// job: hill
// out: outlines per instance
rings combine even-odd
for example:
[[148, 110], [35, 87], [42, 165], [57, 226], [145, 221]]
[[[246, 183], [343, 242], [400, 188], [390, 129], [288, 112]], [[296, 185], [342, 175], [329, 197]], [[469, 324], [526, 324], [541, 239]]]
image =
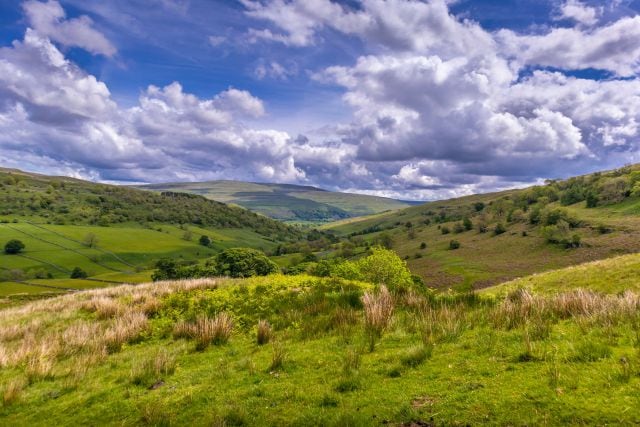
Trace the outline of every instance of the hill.
[[[156, 260], [166, 257], [192, 262], [209, 257], [225, 247], [245, 246], [267, 250], [283, 242], [299, 240], [303, 235], [299, 230], [241, 208], [230, 206], [195, 195], [182, 193], [164, 192], [160, 194], [124, 187], [92, 183], [65, 177], [51, 177], [6, 169], [0, 171], [0, 242], [3, 247], [10, 239], [18, 239], [26, 245], [26, 249], [18, 255], [0, 254], [0, 294], [56, 292], [62, 290], [101, 286], [115, 283], [147, 281]], [[77, 266], [87, 273], [88, 279], [70, 280], [70, 274]], [[212, 243], [206, 247], [198, 243], [201, 235], [209, 236]]]
[[211, 181], [195, 183], [174, 183], [145, 185], [140, 188], [158, 191], [186, 192], [200, 195], [219, 202], [236, 204], [250, 210], [281, 221], [300, 223], [319, 223], [372, 214], [407, 207], [410, 203], [387, 198], [359, 194], [332, 192], [309, 186], [302, 186], [286, 184], [269, 184], [232, 181]]
[[640, 291], [640, 254], [630, 254], [591, 262], [533, 275], [511, 281], [486, 289], [488, 294], [505, 294], [520, 288], [529, 289], [537, 293], [549, 294], [569, 291], [582, 288], [605, 293], [613, 294], [622, 293], [627, 290]]
[[326, 425], [330, 426], [386, 424], [404, 426], [443, 425], [633, 425], [640, 422], [638, 392], [640, 384], [638, 294], [602, 295], [583, 290], [545, 296], [518, 291], [505, 298], [452, 293], [437, 295], [427, 293], [389, 294], [377, 285], [332, 278], [276, 275], [243, 280], [215, 279], [155, 283], [81, 292], [0, 311], [0, 423], [8, 425], [80, 425], [84, 424], [153, 425]]
[[406, 259], [412, 271], [422, 276], [428, 285], [440, 288], [457, 287], [481, 288], [531, 274], [628, 253], [640, 252], [640, 166], [634, 165], [621, 169], [562, 180], [549, 181], [546, 185], [495, 193], [475, 195], [449, 200], [432, 202], [397, 211], [343, 221], [323, 226], [325, 230], [350, 239], [354, 248], [349, 251], [357, 253], [368, 244], [377, 243], [388, 245]]

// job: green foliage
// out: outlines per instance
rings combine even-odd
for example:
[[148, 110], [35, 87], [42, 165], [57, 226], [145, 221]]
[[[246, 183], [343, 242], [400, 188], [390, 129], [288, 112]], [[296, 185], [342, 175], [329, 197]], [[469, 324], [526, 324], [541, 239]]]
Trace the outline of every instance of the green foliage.
[[449, 249], [451, 250], [455, 250], [460, 248], [461, 246], [460, 242], [456, 240], [451, 240], [449, 243]]
[[465, 229], [465, 230], [469, 231], [473, 229], [473, 223], [469, 217], [465, 217], [463, 220], [463, 225]]
[[72, 271], [70, 275], [71, 280], [72, 279], [83, 279], [88, 277], [88, 275], [86, 271], [79, 267], [75, 267]]
[[494, 229], [494, 235], [499, 235], [504, 233], [507, 231], [505, 226], [503, 225], [505, 224], [498, 222], [500, 223], [497, 223]]
[[211, 241], [210, 237], [206, 235], [202, 235], [199, 239], [199, 244], [203, 246], [207, 247], [211, 245]]
[[272, 261], [262, 252], [254, 249], [246, 248], [232, 248], [223, 251], [215, 257], [216, 270], [222, 275], [232, 277], [242, 277], [263, 276], [274, 273], [278, 271], [278, 266]]
[[25, 246], [23, 242], [19, 240], [15, 239], [12, 239], [5, 244], [4, 249], [5, 254], [17, 254], [24, 250]]

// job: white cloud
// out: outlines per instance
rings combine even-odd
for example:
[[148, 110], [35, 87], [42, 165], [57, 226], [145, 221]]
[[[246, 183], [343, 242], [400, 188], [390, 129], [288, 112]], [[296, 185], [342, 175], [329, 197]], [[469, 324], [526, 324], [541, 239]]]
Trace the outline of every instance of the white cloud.
[[220, 46], [226, 42], [227, 38], [224, 36], [219, 36], [209, 35], [207, 39], [209, 43], [212, 47], [216, 47]]
[[258, 117], [265, 113], [263, 102], [246, 91], [230, 88], [209, 99], [201, 99], [184, 91], [180, 84], [175, 82], [163, 87], [150, 86], [141, 94], [138, 105], [128, 109], [121, 108], [113, 101], [105, 84], [84, 72], [67, 60], [47, 39], [28, 29], [24, 40], [0, 50], [0, 153], [6, 163], [16, 165], [27, 156], [30, 164], [39, 165], [38, 170], [57, 172], [61, 170], [56, 164], [62, 162], [65, 171], [72, 166], [84, 176], [110, 180], [152, 181], [182, 179], [229, 178], [293, 182], [306, 179], [304, 172], [296, 167], [287, 132], [251, 129], [242, 126], [242, 119]]
[[560, 13], [558, 18], [563, 19], [568, 19], [573, 20], [581, 24], [589, 26], [596, 24], [598, 22], [598, 18], [602, 13], [602, 8], [597, 8], [589, 6], [578, 0], [566, 0], [560, 7]]
[[65, 46], [80, 47], [94, 54], [101, 54], [110, 57], [117, 53], [116, 47], [100, 32], [93, 27], [93, 21], [86, 15], [71, 19], [66, 19], [66, 14], [59, 2], [54, 0], [49, 0], [45, 3], [35, 0], [28, 0], [22, 5], [30, 25], [40, 34], [52, 40]]

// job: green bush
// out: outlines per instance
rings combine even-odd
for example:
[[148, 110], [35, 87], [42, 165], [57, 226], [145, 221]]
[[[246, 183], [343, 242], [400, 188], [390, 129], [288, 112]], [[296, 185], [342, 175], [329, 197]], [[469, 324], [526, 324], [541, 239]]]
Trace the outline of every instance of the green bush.
[[87, 272], [82, 269], [79, 267], [75, 267], [72, 271], [70, 275], [71, 280], [72, 279], [80, 279], [87, 278], [88, 276]]
[[455, 240], [451, 240], [449, 243], [449, 248], [450, 250], [454, 250], [459, 249], [461, 245], [459, 241]]
[[241, 277], [263, 276], [278, 272], [278, 266], [272, 261], [262, 252], [258, 250], [247, 248], [231, 248], [223, 251], [215, 257], [216, 269], [220, 275], [228, 276], [236, 278]]
[[12, 239], [5, 244], [4, 251], [7, 254], [17, 254], [24, 250], [25, 246], [23, 242], [19, 240], [15, 239]]

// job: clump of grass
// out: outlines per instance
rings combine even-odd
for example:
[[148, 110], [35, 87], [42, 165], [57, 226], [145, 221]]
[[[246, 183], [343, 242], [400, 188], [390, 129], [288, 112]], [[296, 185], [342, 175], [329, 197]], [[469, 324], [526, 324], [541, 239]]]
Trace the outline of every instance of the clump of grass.
[[347, 351], [343, 359], [343, 374], [350, 375], [356, 371], [360, 368], [361, 360], [361, 354], [356, 350], [351, 348], [347, 350]]
[[112, 298], [107, 296], [96, 296], [84, 302], [83, 308], [91, 312], [95, 312], [97, 319], [104, 319], [113, 318], [120, 314], [124, 307], [119, 302]]
[[433, 346], [417, 346], [410, 349], [404, 354], [401, 356], [400, 360], [401, 364], [407, 367], [416, 367], [420, 365], [432, 356]]
[[25, 385], [25, 381], [21, 378], [17, 378], [10, 381], [4, 388], [2, 396], [3, 396], [3, 406], [7, 407], [16, 402], [21, 398]]
[[283, 367], [287, 357], [287, 353], [285, 348], [283, 344], [279, 341], [275, 341], [272, 345], [272, 350], [273, 350], [271, 363], [268, 370], [271, 372], [279, 370]]
[[631, 362], [629, 358], [624, 356], [618, 360], [619, 370], [618, 377], [621, 382], [625, 383], [629, 382], [633, 374], [633, 370]]
[[377, 292], [366, 292], [362, 298], [364, 308], [365, 324], [365, 331], [369, 339], [369, 351], [373, 351], [377, 340], [381, 337], [390, 324], [393, 315], [394, 307], [393, 297], [385, 286], [381, 286]]
[[53, 378], [53, 362], [52, 358], [44, 354], [39, 353], [35, 353], [28, 357], [25, 366], [25, 374], [29, 383], [31, 384], [39, 381]]
[[612, 353], [611, 348], [607, 345], [603, 343], [598, 342], [591, 340], [586, 340], [577, 346], [574, 354], [572, 360], [580, 362], [589, 362], [598, 361], [598, 360], [611, 357]]
[[210, 344], [219, 345], [227, 343], [233, 331], [234, 322], [231, 316], [223, 312], [212, 318], [201, 317], [194, 323], [180, 322], [175, 325], [173, 334], [175, 338], [187, 338], [196, 340], [196, 350], [201, 351], [205, 350]]
[[259, 320], [257, 326], [257, 333], [256, 340], [258, 345], [263, 345], [267, 344], [270, 340], [272, 335], [272, 331], [271, 326], [268, 321], [264, 320]]
[[319, 403], [319, 406], [324, 407], [337, 407], [339, 403], [339, 400], [333, 396], [326, 394], [322, 397], [322, 398]]
[[176, 361], [174, 356], [164, 349], [161, 349], [154, 354], [134, 364], [131, 371], [130, 377], [132, 384], [148, 386], [159, 380], [161, 380], [163, 376], [171, 375], [175, 371]]
[[422, 341], [425, 346], [431, 346], [438, 342], [451, 342], [456, 340], [464, 331], [467, 327], [466, 322], [465, 306], [459, 304], [451, 306], [448, 304], [444, 304], [436, 309], [427, 305], [420, 315], [421, 321], [420, 330]]
[[351, 392], [360, 389], [361, 385], [359, 379], [355, 376], [347, 376], [340, 379], [335, 387], [335, 391], [341, 393]]
[[136, 311], [127, 311], [121, 316], [116, 318], [111, 326], [105, 331], [104, 338], [104, 342], [108, 351], [111, 353], [119, 351], [122, 347], [123, 344], [130, 342], [138, 338], [143, 331], [148, 327], [148, 319], [144, 313]]

